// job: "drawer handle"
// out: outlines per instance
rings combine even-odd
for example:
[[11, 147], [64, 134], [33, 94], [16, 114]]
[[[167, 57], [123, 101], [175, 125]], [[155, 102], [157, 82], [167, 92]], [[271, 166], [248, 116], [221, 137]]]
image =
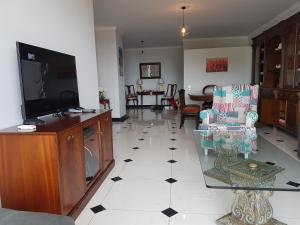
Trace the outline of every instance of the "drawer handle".
[[67, 137], [67, 141], [70, 141], [74, 139], [74, 136], [73, 135], [70, 135]]
[[100, 131], [100, 135], [103, 135], [103, 131]]
[[106, 117], [106, 121], [108, 121], [108, 119], [110, 118]]

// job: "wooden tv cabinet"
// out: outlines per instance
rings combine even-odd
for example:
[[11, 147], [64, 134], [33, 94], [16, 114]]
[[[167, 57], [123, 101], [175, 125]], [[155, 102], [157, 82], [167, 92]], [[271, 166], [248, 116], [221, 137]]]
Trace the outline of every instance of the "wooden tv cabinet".
[[[103, 181], [114, 165], [112, 138], [112, 125], [111, 110], [102, 110], [95, 113], [90, 113], [70, 114], [63, 118], [47, 117], [45, 125], [37, 127], [37, 131], [33, 132], [18, 132], [17, 126], [5, 129], [0, 131], [0, 190], [2, 207], [19, 210], [45, 212], [65, 215], [69, 215], [76, 218]], [[85, 159], [85, 153], [84, 148], [88, 148], [97, 159], [95, 164], [98, 165], [98, 159], [100, 170], [96, 175], [91, 177], [86, 182]]]

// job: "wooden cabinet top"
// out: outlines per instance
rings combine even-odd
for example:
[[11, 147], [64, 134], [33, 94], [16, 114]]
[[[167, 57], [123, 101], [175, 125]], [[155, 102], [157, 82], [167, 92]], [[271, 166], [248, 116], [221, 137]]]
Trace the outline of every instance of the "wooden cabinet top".
[[28, 132], [18, 131], [17, 125], [4, 129], [0, 130], [0, 135], [7, 134], [29, 134], [27, 135], [34, 134], [51, 134], [59, 132], [81, 124], [106, 113], [111, 111], [111, 109], [107, 109], [109, 110], [98, 110], [94, 113], [66, 113], [62, 118], [58, 118], [50, 115], [40, 118], [45, 121], [45, 124], [41, 126], [37, 126], [37, 130], [33, 132]]

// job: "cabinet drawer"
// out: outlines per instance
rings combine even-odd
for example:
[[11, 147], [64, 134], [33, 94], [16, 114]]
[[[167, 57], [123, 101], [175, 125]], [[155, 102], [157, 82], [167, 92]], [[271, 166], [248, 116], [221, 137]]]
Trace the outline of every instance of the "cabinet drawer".
[[292, 94], [288, 94], [288, 100], [294, 102], [295, 104], [298, 100], [298, 97], [296, 93], [290, 93]]
[[278, 93], [278, 98], [281, 99], [286, 99], [287, 97], [287, 93], [281, 92]]

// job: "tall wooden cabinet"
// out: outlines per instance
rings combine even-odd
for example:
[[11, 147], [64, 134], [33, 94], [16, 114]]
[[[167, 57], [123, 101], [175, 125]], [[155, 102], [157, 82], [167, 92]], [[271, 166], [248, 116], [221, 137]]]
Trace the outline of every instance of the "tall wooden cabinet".
[[290, 18], [281, 22], [257, 37], [253, 39], [253, 56], [254, 60], [253, 69], [252, 83], [256, 84], [260, 84], [259, 112], [260, 116], [260, 124], [265, 125], [274, 125], [291, 133], [297, 135], [297, 128], [300, 122], [300, 113], [299, 115], [300, 101], [300, 12]]
[[13, 127], [0, 131], [0, 190], [2, 207], [20, 210], [55, 213], [55, 214], [72, 215], [75, 219], [80, 212], [112, 168], [114, 164], [112, 138], [112, 127], [111, 110], [94, 113], [80, 114], [72, 114], [60, 119], [58, 118], [48, 117], [45, 125], [38, 127], [36, 132], [18, 132], [17, 127]]

